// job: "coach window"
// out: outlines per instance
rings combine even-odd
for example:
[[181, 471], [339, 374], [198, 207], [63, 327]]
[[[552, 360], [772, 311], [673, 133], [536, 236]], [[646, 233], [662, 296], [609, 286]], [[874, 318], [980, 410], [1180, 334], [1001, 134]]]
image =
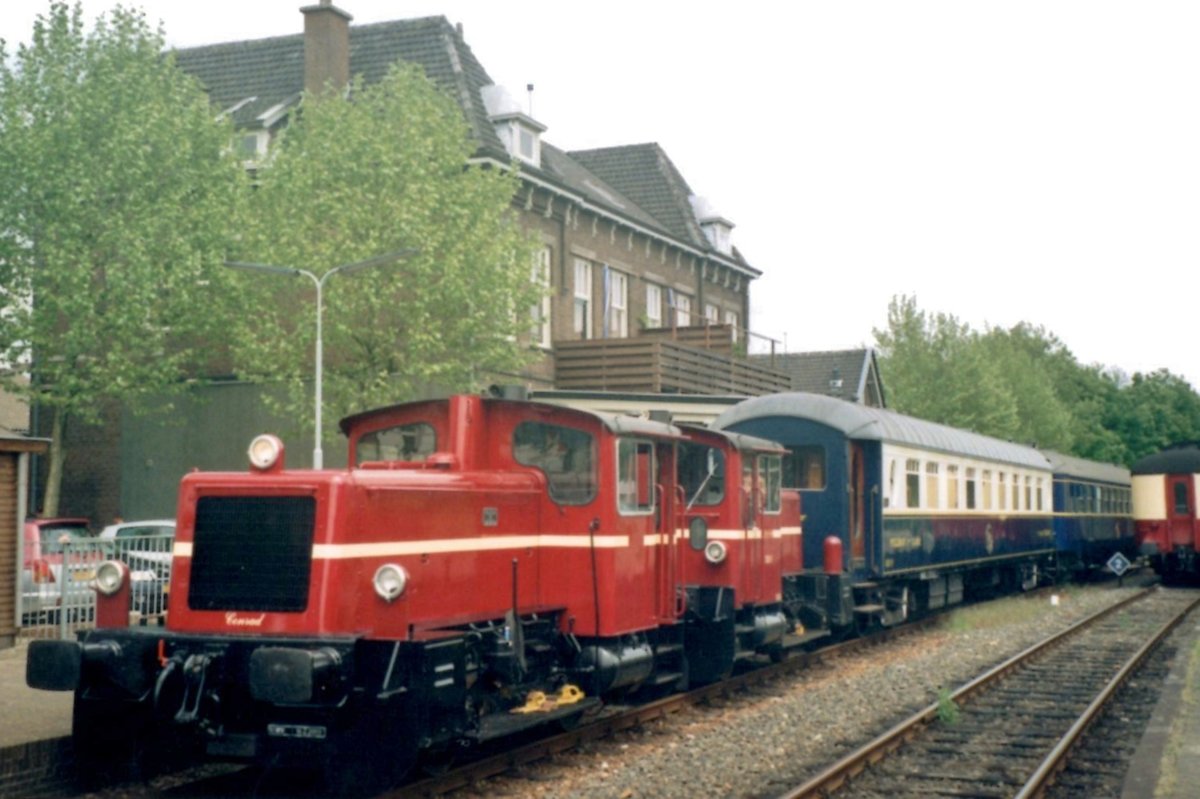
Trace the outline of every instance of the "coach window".
[[997, 509], [1002, 511], [1007, 509], [1007, 489], [1006, 474], [1003, 472], [997, 472], [997, 486], [998, 484], [997, 496], [998, 500]]
[[947, 465], [947, 508], [951, 510], [955, 510], [959, 508], [959, 467], [956, 465]]
[[982, 509], [991, 511], [993, 503], [993, 489], [992, 474], [991, 470], [982, 470]]
[[1043, 511], [1045, 507], [1044, 504], [1044, 478], [1038, 476], [1036, 483], [1036, 493], [1037, 511]]
[[1012, 476], [1012, 503], [1011, 508], [1014, 512], [1020, 510], [1020, 475], [1013, 473]]
[[820, 446], [790, 446], [783, 462], [784, 483], [787, 487], [808, 490], [820, 490], [825, 488], [826, 477], [825, 460], [825, 449]]
[[781, 508], [781, 493], [782, 473], [780, 456], [772, 455], [760, 455], [758, 459], [758, 465], [760, 477], [765, 484], [764, 511], [768, 513], [778, 513]]
[[578, 429], [539, 422], [521, 422], [513, 433], [513, 457], [517, 463], [539, 469], [545, 474], [550, 498], [559, 504], [580, 505], [589, 503], [594, 497], [596, 489], [595, 458], [595, 443], [592, 435]]
[[917, 459], [906, 459], [906, 507], [912, 509], [920, 507], [920, 461]]
[[966, 509], [973, 510], [977, 507], [976, 482], [976, 469], [968, 467], [966, 470]]
[[719, 504], [725, 496], [725, 456], [719, 449], [692, 442], [683, 442], [680, 446], [678, 460], [679, 481], [685, 492], [688, 506], [713, 506]]
[[656, 473], [653, 444], [648, 441], [624, 438], [618, 440], [618, 505], [620, 512], [628, 514], [644, 514], [650, 512], [654, 509]]
[[358, 466], [369, 461], [374, 462], [395, 461], [402, 462], [424, 462], [436, 449], [436, 436], [433, 426], [427, 423], [411, 423], [390, 427], [365, 434], [358, 439], [355, 448], [355, 461]]
[[939, 490], [939, 467], [937, 463], [929, 461], [926, 465], [926, 506], [930, 509], [936, 509], [940, 507]]
[[1034, 508], [1032, 501], [1033, 487], [1033, 477], [1027, 474], [1024, 479], [1025, 491], [1024, 504], [1025, 510], [1033, 510]]

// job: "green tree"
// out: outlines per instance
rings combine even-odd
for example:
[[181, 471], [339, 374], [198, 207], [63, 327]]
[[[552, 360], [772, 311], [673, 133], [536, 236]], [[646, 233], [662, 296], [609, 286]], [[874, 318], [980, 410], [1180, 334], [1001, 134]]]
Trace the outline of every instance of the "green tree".
[[[528, 350], [516, 342], [530, 327], [529, 309], [539, 294], [531, 278], [533, 243], [518, 225], [511, 204], [518, 182], [515, 173], [467, 164], [474, 150], [461, 109], [412, 65], [396, 65], [381, 82], [365, 86], [357, 79], [347, 91], [305, 96], [299, 112], [269, 154], [249, 206], [236, 260], [305, 269], [320, 277], [335, 266], [410, 248], [417, 253], [394, 263], [332, 278], [325, 286], [323, 411], [339, 415], [408, 398], [433, 385], [448, 390], [470, 389], [528, 361]], [[238, 273], [242, 294], [253, 309], [239, 338], [238, 372], [256, 380], [283, 380], [289, 388], [279, 406], [304, 424], [310, 419], [315, 307], [312, 281], [289, 281], [277, 275]]]
[[948, 314], [929, 315], [918, 309], [915, 298], [905, 296], [892, 299], [889, 305], [887, 329], [873, 331], [880, 354], [880, 368], [891, 406], [902, 413], [956, 427], [1008, 439], [1016, 436], [1019, 430], [1018, 404], [1005, 383], [1001, 370], [979, 343], [979, 337], [965, 324]]
[[65, 451], [64, 434], [71, 420], [94, 421], [107, 400], [135, 406], [148, 396], [180, 384], [211, 351], [223, 326], [214, 288], [225, 278], [220, 263], [229, 219], [244, 178], [228, 151], [232, 132], [214, 116], [201, 88], [162, 56], [163, 34], [148, 27], [141, 13], [118, 8], [86, 32], [80, 6], [56, 2], [35, 23], [31, 43], [20, 47], [13, 59], [0, 47], [0, 320], [0, 384], [52, 413], [52, 445], [44, 511], [57, 514]]
[[1119, 399], [1109, 420], [1112, 427], [1125, 443], [1129, 463], [1174, 443], [1200, 440], [1200, 397], [1186, 380], [1162, 369], [1148, 374], [1135, 373], [1130, 384], [1121, 389]]
[[1010, 435], [1012, 440], [1064, 452], [1071, 452], [1074, 439], [1074, 423], [1070, 410], [1058, 394], [1057, 374], [1051, 365], [1064, 358], [1073, 365], [1075, 360], [1058, 339], [1043, 329], [1020, 323], [1010, 329], [991, 328], [977, 340], [977, 344], [1016, 405], [1016, 426]]

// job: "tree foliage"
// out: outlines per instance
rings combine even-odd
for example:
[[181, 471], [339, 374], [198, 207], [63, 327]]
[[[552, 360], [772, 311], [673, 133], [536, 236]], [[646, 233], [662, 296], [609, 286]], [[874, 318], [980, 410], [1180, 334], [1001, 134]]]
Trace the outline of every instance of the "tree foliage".
[[[367, 86], [356, 80], [347, 92], [306, 95], [295, 118], [269, 154], [248, 207], [236, 260], [305, 269], [320, 277], [335, 266], [415, 247], [416, 253], [392, 263], [332, 277], [324, 286], [325, 407], [337, 415], [409, 398], [431, 384], [449, 390], [474, 388], [494, 374], [516, 368], [528, 358], [516, 338], [529, 329], [528, 309], [538, 296], [531, 279], [532, 245], [510, 209], [518, 178], [514, 174], [467, 164], [474, 150], [460, 108], [413, 66], [395, 66], [381, 82]], [[240, 274], [241, 292], [252, 310], [239, 338], [238, 369], [244, 377], [285, 380], [290, 389], [285, 406], [294, 417], [308, 421], [315, 331], [314, 285], [308, 280], [290, 282], [278, 275]]]
[[0, 325], [0, 383], [7, 390], [28, 396], [53, 413], [55, 424], [45, 511], [55, 513], [63, 453], [62, 436], [68, 418], [94, 420], [107, 399], [133, 404], [180, 382], [209, 351], [194, 346], [224, 328], [216, 302], [227, 227], [243, 176], [228, 153], [231, 130], [213, 115], [203, 90], [162, 54], [162, 33], [149, 29], [142, 14], [118, 7], [86, 32], [80, 6], [57, 2], [36, 21], [30, 44], [21, 46], [13, 59], [0, 50]]
[[1200, 397], [1186, 381], [1163, 370], [1124, 381], [1119, 373], [1094, 365], [1082, 365], [1055, 335], [1043, 328], [1023, 322], [1009, 329], [991, 328], [979, 333], [948, 314], [928, 314], [918, 308], [914, 297], [897, 297], [890, 302], [887, 328], [875, 331], [881, 370], [892, 407], [902, 413], [1005, 439], [1101, 461], [1128, 464], [1173, 442], [1200, 439]]

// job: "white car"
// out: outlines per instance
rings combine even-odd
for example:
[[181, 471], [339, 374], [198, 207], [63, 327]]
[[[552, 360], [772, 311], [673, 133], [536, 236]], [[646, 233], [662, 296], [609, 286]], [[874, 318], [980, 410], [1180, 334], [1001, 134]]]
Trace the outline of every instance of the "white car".
[[130, 569], [133, 609], [144, 615], [160, 614], [165, 610], [166, 590], [169, 583], [175, 527], [175, 521], [170, 518], [144, 521], [121, 522], [109, 525], [102, 530], [99, 536], [109, 556], [125, 562]]

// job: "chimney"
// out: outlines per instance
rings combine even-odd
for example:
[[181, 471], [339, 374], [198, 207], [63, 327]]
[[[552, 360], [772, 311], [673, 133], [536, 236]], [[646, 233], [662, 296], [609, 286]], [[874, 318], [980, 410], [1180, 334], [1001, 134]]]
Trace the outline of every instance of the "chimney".
[[352, 18], [350, 14], [332, 5], [332, 0], [320, 0], [318, 5], [304, 7], [300, 9], [304, 16], [305, 90], [311, 93], [319, 93], [329, 85], [342, 90], [350, 81], [349, 57], [349, 24]]

